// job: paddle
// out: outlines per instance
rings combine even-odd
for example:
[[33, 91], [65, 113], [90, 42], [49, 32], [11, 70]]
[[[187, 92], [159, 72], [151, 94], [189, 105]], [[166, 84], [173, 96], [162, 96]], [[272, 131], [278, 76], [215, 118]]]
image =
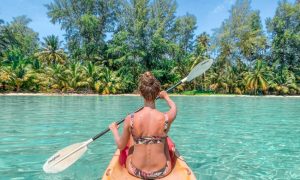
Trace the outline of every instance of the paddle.
[[[107, 129], [101, 132], [92, 138], [86, 141], [78, 143], [73, 144], [61, 150], [60, 150], [48, 159], [43, 166], [43, 170], [47, 173], [56, 173], [60, 172], [64, 170], [70, 166], [80, 158], [86, 151], [89, 144], [105, 134], [110, 130], [108, 127]], [[188, 76], [183, 79], [165, 91], [169, 92], [179, 85], [185, 82], [188, 82], [199, 76], [209, 69], [213, 62], [214, 61], [210, 59], [201, 62], [192, 69]], [[117, 122], [118, 125], [124, 122], [125, 118]], [[134, 112], [136, 112], [140, 111], [143, 107], [140, 108]], [[158, 96], [157, 99], [159, 98]]]

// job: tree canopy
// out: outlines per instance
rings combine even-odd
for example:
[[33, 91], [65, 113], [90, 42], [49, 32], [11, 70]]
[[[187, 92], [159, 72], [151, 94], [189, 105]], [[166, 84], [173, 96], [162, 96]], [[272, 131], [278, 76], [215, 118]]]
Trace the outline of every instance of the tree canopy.
[[[32, 21], [25, 16], [15, 17], [10, 23], [0, 19], [0, 88], [2, 92], [13, 91], [46, 92], [86, 92], [106, 94], [115, 93], [128, 93], [135, 92], [140, 74], [147, 70], [152, 71], [160, 81], [164, 89], [184, 77], [195, 65], [204, 60], [210, 58], [214, 59], [214, 66], [201, 77], [197, 78], [191, 83], [179, 86], [174, 92], [197, 92], [243, 94], [300, 94], [300, 4], [298, 0], [293, 3], [284, 0], [280, 0], [274, 16], [265, 20], [261, 19], [259, 10], [251, 8], [251, 0], [236, 0], [230, 9], [228, 18], [224, 19], [221, 25], [210, 34], [203, 32], [195, 34], [197, 20], [195, 16], [189, 13], [182, 16], [176, 16], [177, 4], [175, 0], [54, 0], [46, 5], [49, 19], [52, 23], [59, 24], [64, 32], [64, 44], [56, 35], [52, 35], [38, 39], [38, 33], [27, 26]], [[262, 28], [265, 21], [267, 31]]]

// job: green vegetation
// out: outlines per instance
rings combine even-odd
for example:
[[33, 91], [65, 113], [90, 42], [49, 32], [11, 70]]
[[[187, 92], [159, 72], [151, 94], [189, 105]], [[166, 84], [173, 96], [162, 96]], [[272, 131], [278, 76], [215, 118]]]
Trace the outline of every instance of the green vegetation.
[[0, 92], [69, 92], [111, 94], [120, 93], [130, 93], [136, 90], [139, 75], [148, 70], [152, 71], [162, 84], [164, 89], [182, 78], [198, 63], [208, 58], [213, 58], [215, 62], [212, 68], [202, 76], [190, 83], [179, 86], [174, 92], [186, 94], [260, 94], [291, 95], [300, 94], [300, 2], [290, 3], [284, 0], [279, 1], [275, 16], [266, 20], [267, 33], [263, 31], [261, 19], [258, 11], [251, 9], [249, 0], [237, 0], [231, 9], [229, 18], [224, 20], [221, 26], [211, 36], [204, 32], [195, 36], [196, 22], [196, 17], [190, 14], [178, 17], [174, 15], [177, 9], [175, 0], [133, 0], [129, 1], [121, 0], [56, 0], [47, 5], [49, 18], [52, 23], [58, 23], [65, 32], [65, 42], [64, 46], [57, 36], [53, 35], [44, 38], [39, 43], [38, 34], [27, 25], [31, 20], [24, 16], [14, 18], [10, 23], [0, 19]]

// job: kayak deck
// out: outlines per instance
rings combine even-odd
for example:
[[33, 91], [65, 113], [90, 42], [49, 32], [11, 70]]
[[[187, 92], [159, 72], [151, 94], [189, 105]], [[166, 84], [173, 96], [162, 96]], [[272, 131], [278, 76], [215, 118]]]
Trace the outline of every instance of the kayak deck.
[[[102, 180], [120, 180], [118, 179], [127, 180], [137, 180], [140, 178], [137, 178], [129, 174], [126, 168], [122, 167], [119, 163], [119, 158], [120, 152], [118, 149], [113, 156], [113, 157], [109, 165], [105, 171], [103, 175]], [[160, 179], [162, 180], [172, 180], [176, 179], [185, 180], [196, 180], [196, 178], [194, 174], [182, 158], [178, 157], [176, 160], [175, 166], [172, 171], [169, 175], [163, 178]]]

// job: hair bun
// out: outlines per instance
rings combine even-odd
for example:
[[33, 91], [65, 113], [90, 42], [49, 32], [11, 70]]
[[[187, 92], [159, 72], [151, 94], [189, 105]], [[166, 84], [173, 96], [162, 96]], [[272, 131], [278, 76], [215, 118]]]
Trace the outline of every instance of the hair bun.
[[155, 82], [156, 79], [151, 72], [148, 71], [144, 73], [141, 78], [142, 79], [141, 83], [147, 86], [152, 86]]
[[155, 100], [156, 96], [157, 97], [160, 90], [160, 84], [159, 82], [154, 76], [151, 72], [148, 71], [146, 72], [140, 76], [139, 83], [139, 91], [144, 98], [148, 100]]
[[152, 77], [153, 79], [153, 76], [151, 72], [148, 71], [143, 74], [147, 77]]

